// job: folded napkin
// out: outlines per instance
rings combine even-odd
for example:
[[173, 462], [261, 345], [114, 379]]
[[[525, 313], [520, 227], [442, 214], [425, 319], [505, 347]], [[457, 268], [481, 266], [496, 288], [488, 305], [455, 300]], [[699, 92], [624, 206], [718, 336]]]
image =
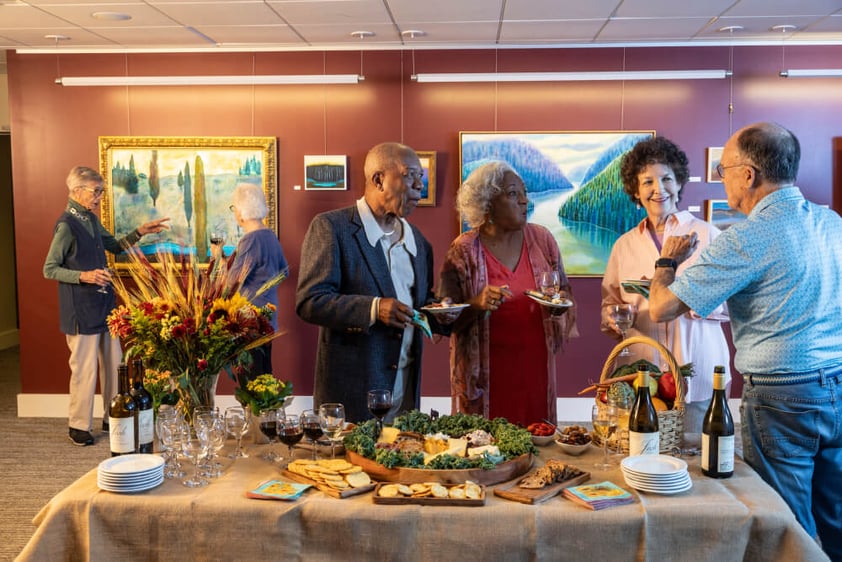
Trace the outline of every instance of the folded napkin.
[[290, 483], [278, 480], [269, 480], [262, 483], [255, 489], [247, 492], [246, 496], [250, 498], [257, 499], [297, 500], [305, 490], [312, 486], [308, 484]]
[[431, 329], [429, 323], [425, 314], [420, 312], [417, 310], [413, 310], [412, 324], [420, 328], [425, 335], [431, 339], [432, 335]]

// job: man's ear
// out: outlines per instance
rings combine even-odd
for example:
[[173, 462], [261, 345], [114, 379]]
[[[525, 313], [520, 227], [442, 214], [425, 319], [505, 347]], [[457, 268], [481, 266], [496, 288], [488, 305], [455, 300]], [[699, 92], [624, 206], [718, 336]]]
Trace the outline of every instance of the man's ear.
[[380, 171], [373, 173], [371, 180], [374, 186], [376, 186], [378, 190], [383, 191], [383, 181], [384, 173]]

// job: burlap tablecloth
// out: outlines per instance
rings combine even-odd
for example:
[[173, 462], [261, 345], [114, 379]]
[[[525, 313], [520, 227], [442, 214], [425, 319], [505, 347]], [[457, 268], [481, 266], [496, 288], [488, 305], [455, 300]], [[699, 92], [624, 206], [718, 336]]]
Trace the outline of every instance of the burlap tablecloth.
[[[136, 494], [116, 494], [97, 489], [95, 469], [55, 496], [35, 518], [36, 532], [20, 556], [19, 561], [72, 560], [108, 561], [113, 560], [280, 560], [483, 560], [601, 560], [613, 562], [682, 560], [703, 561], [828, 561], [816, 543], [804, 532], [779, 496], [738, 459], [734, 477], [722, 481], [701, 476], [698, 457], [689, 459], [693, 490], [672, 496], [638, 493], [636, 503], [593, 512], [558, 496], [535, 506], [500, 499], [488, 487], [485, 507], [406, 506], [374, 505], [371, 493], [339, 500], [312, 489], [295, 502], [248, 499], [244, 493], [266, 479], [280, 477], [279, 469], [254, 456], [231, 463], [223, 477], [204, 488], [190, 489], [172, 480], [153, 490]], [[592, 473], [591, 483], [608, 479], [628, 489], [618, 468], [602, 472], [591, 469], [600, 453], [595, 449], [580, 457], [567, 457], [553, 445], [542, 449], [539, 459], [557, 457]]]

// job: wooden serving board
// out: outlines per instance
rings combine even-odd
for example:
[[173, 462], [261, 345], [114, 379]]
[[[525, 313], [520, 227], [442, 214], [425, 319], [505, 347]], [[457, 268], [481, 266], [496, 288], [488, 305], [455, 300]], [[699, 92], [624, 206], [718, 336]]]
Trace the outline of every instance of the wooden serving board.
[[547, 500], [559, 494], [563, 489], [583, 483], [590, 479], [590, 473], [586, 472], [580, 475], [545, 487], [540, 489], [530, 489], [520, 488], [518, 485], [521, 479], [517, 480], [494, 489], [494, 494], [503, 498], [514, 501], [527, 504], [536, 504]]
[[491, 485], [513, 479], [527, 472], [532, 467], [533, 459], [532, 454], [526, 454], [511, 460], [501, 463], [491, 470], [477, 469], [440, 469], [418, 469], [401, 467], [390, 469], [383, 466], [352, 451], [346, 451], [346, 457], [348, 461], [363, 468], [373, 479], [389, 482], [415, 483], [436, 482], [443, 484], [461, 484], [469, 480], [481, 485]]
[[281, 472], [284, 477], [296, 482], [311, 485], [330, 496], [340, 499], [369, 492], [375, 488], [376, 484], [373, 482], [369, 485], [357, 488], [351, 488], [340, 490], [331, 487], [327, 485], [308, 478], [285, 469]]
[[390, 505], [406, 505], [410, 504], [425, 505], [454, 506], [481, 506], [486, 504], [486, 491], [485, 486], [480, 486], [481, 490], [480, 498], [473, 499], [465, 498], [437, 498], [432, 496], [418, 497], [405, 496], [387, 497], [379, 496], [380, 488], [388, 483], [378, 483], [373, 496], [373, 502], [377, 504]]

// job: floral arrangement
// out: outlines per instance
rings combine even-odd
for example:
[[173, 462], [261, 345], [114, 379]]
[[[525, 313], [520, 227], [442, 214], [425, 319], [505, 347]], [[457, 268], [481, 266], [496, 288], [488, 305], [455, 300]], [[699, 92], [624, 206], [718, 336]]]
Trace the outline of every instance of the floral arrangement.
[[[122, 340], [128, 357], [142, 357], [147, 366], [159, 372], [169, 371], [180, 399], [180, 407], [190, 416], [195, 405], [212, 404], [218, 375], [223, 369], [242, 386], [245, 381], [234, 376], [233, 369], [251, 361], [248, 350], [262, 345], [281, 334], [274, 331], [270, 322], [274, 306], [256, 307], [239, 292], [247, 267], [242, 268], [239, 279], [229, 274], [229, 266], [234, 258], [213, 260], [202, 270], [189, 253], [177, 259], [172, 253], [158, 252], [154, 266], [138, 249], [130, 248], [128, 270], [134, 286], [129, 286], [119, 275], [113, 278], [114, 291], [122, 302], [108, 317], [109, 332]], [[262, 286], [257, 292], [257, 296], [279, 284], [286, 276], [282, 273]]]
[[152, 369], [145, 369], [143, 380], [144, 388], [148, 391], [152, 398], [153, 406], [153, 410], [156, 415], [162, 404], [175, 405], [178, 400], [178, 396], [173, 387], [171, 374], [170, 371], [159, 371]]
[[235, 398], [245, 407], [249, 407], [254, 415], [259, 415], [261, 410], [281, 408], [285, 406], [286, 398], [292, 394], [292, 384], [280, 381], [271, 374], [261, 374], [254, 379], [246, 383], [245, 388], [241, 386], [235, 390]]

